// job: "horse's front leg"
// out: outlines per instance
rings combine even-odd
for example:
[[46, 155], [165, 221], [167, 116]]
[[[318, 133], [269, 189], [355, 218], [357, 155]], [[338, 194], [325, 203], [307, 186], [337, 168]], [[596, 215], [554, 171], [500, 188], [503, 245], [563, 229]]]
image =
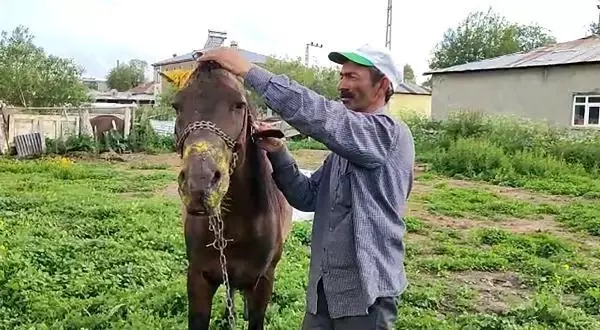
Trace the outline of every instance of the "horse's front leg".
[[198, 267], [194, 267], [194, 263], [188, 266], [187, 282], [188, 304], [188, 330], [208, 330], [211, 316], [212, 300], [218, 286], [207, 281], [200, 268]]
[[272, 293], [273, 287], [274, 269], [269, 269], [266, 274], [260, 277], [256, 285], [253, 289], [246, 291], [246, 300], [248, 316], [248, 330], [264, 330], [264, 321], [267, 307]]

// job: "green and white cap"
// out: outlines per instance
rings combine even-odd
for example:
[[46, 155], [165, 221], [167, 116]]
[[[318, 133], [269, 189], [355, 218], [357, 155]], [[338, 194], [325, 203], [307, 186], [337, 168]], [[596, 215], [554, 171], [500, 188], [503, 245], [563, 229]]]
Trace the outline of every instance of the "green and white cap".
[[371, 67], [375, 67], [381, 71], [390, 81], [394, 90], [398, 88], [399, 84], [403, 81], [403, 76], [402, 71], [398, 70], [392, 57], [390, 51], [386, 48], [380, 48], [366, 44], [352, 51], [334, 52], [329, 53], [328, 58], [335, 63], [342, 64], [349, 61], [365, 66]]

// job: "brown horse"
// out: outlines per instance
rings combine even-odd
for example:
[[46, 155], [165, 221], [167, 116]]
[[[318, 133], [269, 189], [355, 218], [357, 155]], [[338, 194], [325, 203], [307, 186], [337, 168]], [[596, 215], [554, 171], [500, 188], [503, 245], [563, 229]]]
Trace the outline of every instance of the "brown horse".
[[111, 131], [115, 131], [122, 135], [123, 137], [124, 133], [124, 120], [116, 116], [112, 115], [99, 115], [94, 117], [89, 120], [93, 130], [94, 130], [96, 139], [104, 139], [104, 133]]
[[[272, 169], [265, 152], [254, 143], [256, 111], [247, 104], [245, 90], [240, 80], [214, 63], [209, 63], [197, 67], [190, 77], [188, 84], [174, 96], [173, 106], [176, 111], [175, 134], [177, 141], [177, 149], [183, 161], [182, 168], [178, 179], [180, 196], [183, 203], [185, 240], [189, 265], [187, 274], [188, 310], [188, 329], [208, 329], [211, 316], [212, 299], [218, 287], [227, 279], [230, 285], [228, 296], [232, 303], [234, 290], [243, 291], [245, 304], [244, 315], [250, 329], [263, 329], [266, 309], [272, 294], [275, 268], [282, 254], [283, 245], [291, 226], [292, 209], [278, 189], [271, 175]], [[222, 261], [226, 261], [226, 279], [222, 271]], [[224, 241], [217, 240], [220, 227]], [[223, 247], [225, 259], [221, 256], [218, 247]]]

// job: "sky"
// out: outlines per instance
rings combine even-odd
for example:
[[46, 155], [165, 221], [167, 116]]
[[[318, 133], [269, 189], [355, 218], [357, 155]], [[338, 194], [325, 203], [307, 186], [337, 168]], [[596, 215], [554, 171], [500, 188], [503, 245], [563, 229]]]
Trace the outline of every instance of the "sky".
[[[130, 0], [0, 0], [0, 30], [9, 31], [20, 25], [27, 26], [35, 37], [34, 42], [52, 54], [73, 59], [85, 68], [84, 76], [102, 79], [118, 61], [125, 62], [132, 58], [143, 59], [150, 64], [168, 58], [174, 53], [181, 54], [203, 47], [209, 29], [227, 31], [227, 46], [231, 40], [237, 41], [240, 47], [254, 52], [281, 57], [304, 57], [305, 44], [312, 41], [323, 44], [323, 48], [310, 48], [311, 64], [332, 65], [327, 58], [328, 51], [351, 49], [366, 43], [385, 46], [385, 37], [387, 0], [311, 0], [293, 1], [271, 0], [172, 0], [166, 1]], [[448, 28], [454, 27], [472, 11], [492, 9], [512, 21], [525, 24], [537, 23], [549, 29], [560, 42], [585, 37], [588, 24], [598, 20], [597, 0], [546, 1], [542, 0], [429, 0], [415, 1], [393, 0], [391, 52], [400, 69], [406, 62], [414, 68], [418, 83], [427, 79], [421, 74], [428, 70], [428, 61], [435, 46]]]

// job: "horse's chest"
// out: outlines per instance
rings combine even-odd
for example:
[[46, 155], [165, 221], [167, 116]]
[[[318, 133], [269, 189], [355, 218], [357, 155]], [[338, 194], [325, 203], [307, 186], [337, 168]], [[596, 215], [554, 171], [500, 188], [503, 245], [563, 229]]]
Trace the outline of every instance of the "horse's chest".
[[[271, 263], [277, 247], [277, 240], [275, 235], [265, 234], [272, 232], [267, 230], [261, 230], [250, 226], [246, 226], [242, 223], [230, 221], [230, 222], [225, 221], [224, 232], [224, 237], [228, 242], [224, 251], [226, 263], [230, 280], [234, 286], [242, 286], [253, 285], [257, 279], [268, 267]], [[200, 267], [203, 273], [216, 281], [221, 281], [221, 263], [220, 252], [214, 245], [210, 245], [214, 240], [214, 234], [206, 226], [202, 233], [202, 244], [195, 244], [190, 250], [190, 262]]]

